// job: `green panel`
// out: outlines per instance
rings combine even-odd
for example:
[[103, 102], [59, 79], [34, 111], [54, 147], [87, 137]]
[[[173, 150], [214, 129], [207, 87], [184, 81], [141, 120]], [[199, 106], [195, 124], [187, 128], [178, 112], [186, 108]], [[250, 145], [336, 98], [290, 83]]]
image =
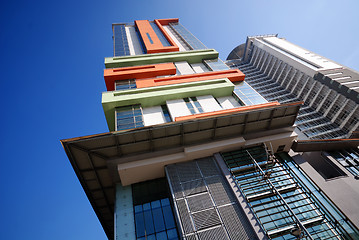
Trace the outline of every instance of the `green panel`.
[[189, 63], [201, 63], [203, 60], [214, 59], [218, 58], [218, 52], [213, 49], [205, 49], [201, 50], [197, 50], [177, 52], [159, 53], [128, 56], [115, 57], [111, 57], [105, 58], [105, 68], [112, 68], [132, 66], [161, 63], [171, 62], [186, 61]]
[[220, 79], [210, 80], [187, 83], [177, 84], [162, 86], [137, 89], [132, 89], [125, 91], [102, 92], [102, 103], [105, 115], [108, 125], [110, 131], [115, 131], [115, 107], [139, 104], [143, 107], [147, 107], [163, 105], [169, 100], [179, 99], [187, 97], [210, 95], [217, 97], [229, 96], [232, 94], [234, 87], [233, 83], [227, 78], [222, 78]]

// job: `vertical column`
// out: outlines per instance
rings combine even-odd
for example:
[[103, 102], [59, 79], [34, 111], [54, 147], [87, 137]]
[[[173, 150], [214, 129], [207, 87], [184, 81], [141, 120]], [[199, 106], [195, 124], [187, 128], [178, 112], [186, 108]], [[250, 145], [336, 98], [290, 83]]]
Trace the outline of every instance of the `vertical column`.
[[124, 187], [120, 184], [116, 184], [116, 189], [115, 212], [114, 214], [115, 230], [115, 240], [122, 240], [124, 239], [129, 240], [136, 240], [135, 229], [134, 216], [132, 196], [132, 191], [131, 186]]

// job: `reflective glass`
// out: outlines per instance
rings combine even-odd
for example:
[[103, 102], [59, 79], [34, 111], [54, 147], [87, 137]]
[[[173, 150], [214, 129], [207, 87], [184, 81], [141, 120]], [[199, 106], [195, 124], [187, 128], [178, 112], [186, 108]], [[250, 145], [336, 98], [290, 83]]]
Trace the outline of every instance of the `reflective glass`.
[[338, 151], [334, 151], [328, 152], [328, 154], [344, 167], [352, 174], [357, 178], [359, 178], [359, 150], [352, 148], [354, 149], [350, 149]]
[[128, 45], [128, 41], [125, 29], [125, 25], [123, 24], [116, 24], [118, 25], [113, 25], [114, 43], [114, 56], [123, 56], [130, 55], [129, 47]]
[[141, 109], [139, 105], [135, 105], [133, 106], [128, 106], [120, 107], [116, 108], [116, 129], [117, 131], [134, 128], [140, 127], [144, 127], [142, 113]]
[[167, 105], [161, 105], [162, 110], [164, 117], [166, 121], [167, 122], [171, 122], [172, 120], [168, 110]]
[[135, 214], [135, 220], [136, 232], [136, 236], [139, 237], [145, 236], [145, 226], [144, 219], [142, 211], [140, 212]]
[[194, 50], [201, 49], [207, 49], [207, 47], [201, 42], [185, 28], [179, 23], [169, 23], [170, 27], [179, 35], [180, 35], [185, 42]]
[[[233, 174], [240, 190], [247, 199], [255, 215], [260, 222], [267, 233], [273, 239], [293, 239], [289, 231], [296, 222], [297, 217], [314, 239], [318, 239], [324, 236], [329, 237], [334, 237], [343, 231], [343, 228], [339, 229], [337, 225], [332, 224], [333, 221], [331, 213], [327, 216], [320, 205], [322, 201], [313, 197], [312, 193], [317, 190], [310, 186], [306, 192], [307, 187], [304, 183], [309, 183], [303, 176], [303, 180], [292, 173], [292, 171], [283, 161], [280, 157], [285, 153], [274, 156], [275, 161], [269, 161], [269, 156], [264, 147], [259, 146], [257, 147], [243, 149], [222, 154], [229, 169]], [[286, 161], [291, 157], [286, 154]]]
[[171, 46], [171, 45], [163, 34], [161, 30], [159, 28], [155, 22], [151, 22], [150, 24], [152, 28], [155, 32], [156, 34], [163, 46]]
[[234, 93], [245, 105], [253, 105], [267, 103], [268, 101], [266, 100], [256, 91], [244, 81], [243, 81], [235, 84]]
[[142, 239], [179, 239], [169, 198], [169, 194], [165, 179], [158, 179], [146, 182], [137, 183], [132, 186], [133, 200], [135, 215], [136, 236], [137, 240]]
[[230, 68], [220, 59], [218, 58], [216, 59], [208, 60], [204, 60], [204, 62], [208, 67], [214, 71], [227, 70]]
[[126, 79], [128, 80], [124, 80], [116, 81], [115, 84], [115, 90], [117, 91], [121, 91], [130, 89], [134, 89], [137, 88], [136, 85], [135, 79]]

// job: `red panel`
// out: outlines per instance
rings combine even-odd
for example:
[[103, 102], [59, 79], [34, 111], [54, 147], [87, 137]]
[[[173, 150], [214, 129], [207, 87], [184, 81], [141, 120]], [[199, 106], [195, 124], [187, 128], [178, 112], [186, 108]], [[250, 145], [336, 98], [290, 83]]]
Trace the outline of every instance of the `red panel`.
[[173, 46], [163, 46], [161, 42], [154, 31], [148, 20], [138, 20], [134, 22], [138, 29], [148, 54], [154, 53], [169, 52], [179, 51], [179, 48], [165, 31], [162, 26], [157, 24], [162, 32], [171, 44]]
[[200, 73], [191, 74], [185, 75], [181, 75], [168, 77], [158, 78], [144, 79], [140, 79], [136, 80], [137, 88], [143, 88], [148, 87], [168, 85], [182, 83], [199, 81], [216, 79], [223, 78], [227, 78], [231, 81], [233, 82], [242, 81], [245, 79], [245, 76], [240, 70], [236, 69], [233, 69], [229, 70], [215, 71]]
[[158, 77], [156, 76], [172, 75], [176, 74], [176, 66], [172, 63], [165, 63], [163, 64], [157, 64], [140, 66], [128, 67], [109, 69], [104, 69], [104, 77], [106, 85], [108, 91], [112, 91], [116, 88], [114, 86], [115, 81], [128, 79], [149, 78]]

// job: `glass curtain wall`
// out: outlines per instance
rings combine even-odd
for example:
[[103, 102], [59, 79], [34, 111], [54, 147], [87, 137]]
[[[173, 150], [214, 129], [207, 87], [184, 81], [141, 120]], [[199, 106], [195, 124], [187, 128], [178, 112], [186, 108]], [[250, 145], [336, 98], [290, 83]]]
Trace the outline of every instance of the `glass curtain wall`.
[[[275, 156], [270, 155], [264, 146], [255, 147], [224, 153], [222, 155], [240, 190], [247, 200], [258, 220], [267, 234], [272, 239], [295, 239], [299, 236], [303, 239], [349, 239], [355, 233], [355, 229], [347, 223], [347, 228], [343, 227], [343, 224], [336, 224], [345, 219], [337, 211], [333, 211], [337, 216], [337, 218], [333, 217], [325, 208], [321, 201], [319, 201], [302, 181], [306, 179], [297, 177], [287, 163], [293, 161], [285, 152]], [[331, 206], [327, 201], [323, 201]]]

